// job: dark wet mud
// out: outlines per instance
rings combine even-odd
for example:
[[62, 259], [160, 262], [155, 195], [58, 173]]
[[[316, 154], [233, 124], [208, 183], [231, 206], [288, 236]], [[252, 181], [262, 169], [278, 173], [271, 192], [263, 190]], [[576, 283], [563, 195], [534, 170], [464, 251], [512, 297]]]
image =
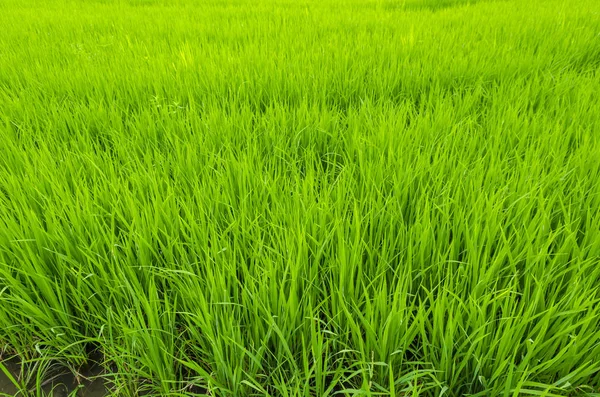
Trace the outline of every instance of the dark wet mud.
[[[42, 383], [41, 388], [41, 392], [37, 390], [36, 385], [26, 385], [29, 395], [61, 397], [73, 396], [82, 397], [103, 397], [108, 395], [109, 391], [103, 379], [96, 379], [101, 372], [100, 367], [93, 367], [83, 372], [79, 378], [67, 371], [55, 374], [49, 379]], [[21, 383], [19, 366], [15, 360], [6, 360], [1, 362], [14, 379], [19, 383], [19, 386], [15, 385], [11, 379], [0, 369], [0, 396], [25, 396], [24, 387]]]

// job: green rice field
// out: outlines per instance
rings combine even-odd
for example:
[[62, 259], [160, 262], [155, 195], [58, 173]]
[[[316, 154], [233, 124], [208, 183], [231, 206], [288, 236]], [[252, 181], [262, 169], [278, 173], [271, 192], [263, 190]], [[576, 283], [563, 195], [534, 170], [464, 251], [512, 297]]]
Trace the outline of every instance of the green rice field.
[[600, 0], [0, 0], [0, 396], [235, 396], [305, 397], [346, 396], [439, 397], [600, 396]]

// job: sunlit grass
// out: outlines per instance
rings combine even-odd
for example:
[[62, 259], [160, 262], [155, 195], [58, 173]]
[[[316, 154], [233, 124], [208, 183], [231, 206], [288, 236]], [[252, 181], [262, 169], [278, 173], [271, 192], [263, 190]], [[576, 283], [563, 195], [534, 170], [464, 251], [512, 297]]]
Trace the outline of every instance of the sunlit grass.
[[42, 382], [60, 367], [77, 374], [93, 359], [99, 361], [115, 394], [243, 396], [447, 396], [590, 395], [600, 392], [600, 73], [600, 3], [591, 0], [463, 1], [406, 0], [280, 1], [60, 1], [6, 0], [0, 3], [0, 346], [2, 357], [22, 360], [24, 376], [13, 378], [22, 391], [40, 395]]

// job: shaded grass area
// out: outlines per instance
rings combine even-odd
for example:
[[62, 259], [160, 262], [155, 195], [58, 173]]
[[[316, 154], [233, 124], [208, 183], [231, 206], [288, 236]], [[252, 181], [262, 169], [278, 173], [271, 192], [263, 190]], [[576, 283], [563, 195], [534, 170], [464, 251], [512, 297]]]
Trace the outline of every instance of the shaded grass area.
[[403, 0], [401, 1], [386, 1], [382, 3], [385, 4], [385, 8], [392, 9], [396, 8], [408, 11], [441, 11], [449, 8], [469, 6], [477, 4], [484, 1], [499, 1], [497, 0]]
[[391, 7], [389, 1], [299, 2], [269, 0], [228, 2], [6, 1], [0, 5], [0, 200], [0, 350], [4, 359], [23, 363], [23, 374], [15, 379], [22, 393], [45, 394], [39, 386], [58, 373], [82, 374], [90, 366], [100, 367], [99, 377], [114, 395], [309, 396], [345, 395], [436, 396], [596, 395], [600, 381], [600, 189], [599, 104], [600, 5], [592, 1], [485, 1], [429, 12], [449, 2], [407, 2], [404, 8]]

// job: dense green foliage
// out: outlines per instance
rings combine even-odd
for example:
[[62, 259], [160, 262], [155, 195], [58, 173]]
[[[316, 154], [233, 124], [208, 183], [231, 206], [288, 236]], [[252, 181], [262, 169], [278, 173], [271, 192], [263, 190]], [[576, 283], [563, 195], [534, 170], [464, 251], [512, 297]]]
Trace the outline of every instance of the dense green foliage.
[[495, 1], [403, 0], [62, 1], [4, 0], [0, 2], [0, 348], [5, 359], [16, 355], [43, 379], [45, 369], [64, 367], [76, 372], [92, 356], [101, 355], [107, 378], [118, 395], [207, 393], [212, 396], [441, 396], [593, 395], [600, 386], [600, 4], [595, 0], [517, 0]]

